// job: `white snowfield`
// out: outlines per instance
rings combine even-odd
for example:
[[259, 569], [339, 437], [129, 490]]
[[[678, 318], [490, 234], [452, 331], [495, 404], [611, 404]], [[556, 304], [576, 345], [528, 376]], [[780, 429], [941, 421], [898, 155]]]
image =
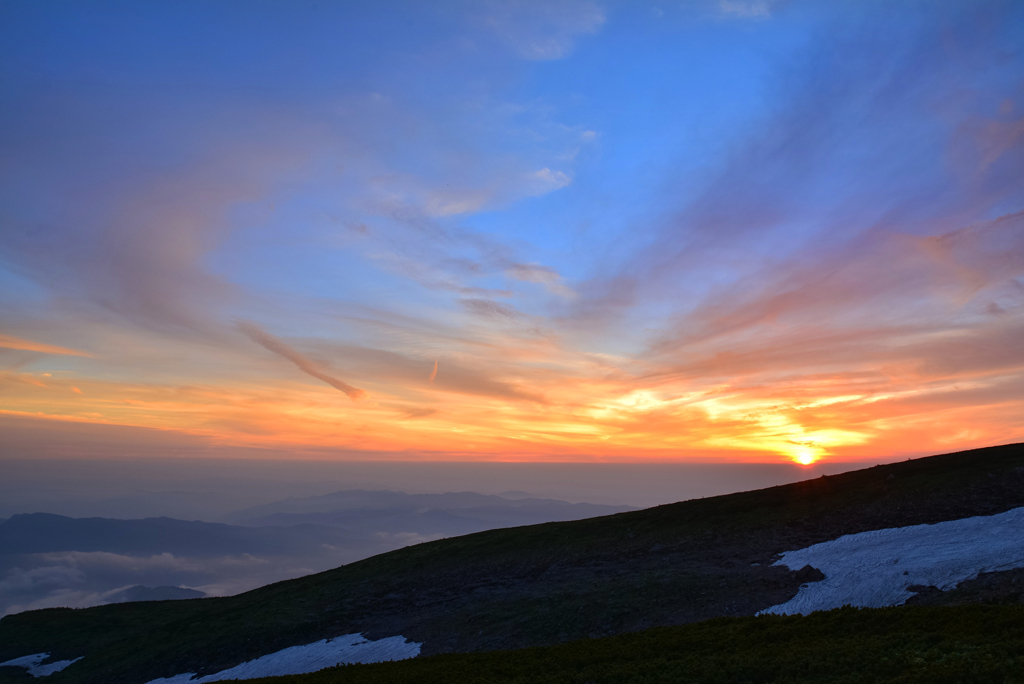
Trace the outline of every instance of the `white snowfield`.
[[21, 667], [26, 669], [28, 673], [35, 677], [40, 677], [47, 676], [60, 671], [80, 659], [81, 657], [71, 660], [64, 660], [42, 665], [40, 663], [50, 657], [50, 653], [46, 652], [25, 656], [0, 663], [0, 667], [6, 666]]
[[226, 680], [249, 679], [271, 676], [311, 673], [340, 664], [371, 663], [406, 659], [418, 656], [422, 643], [408, 641], [401, 635], [369, 642], [359, 632], [300, 646], [290, 647], [216, 673], [197, 678], [194, 673], [180, 674], [172, 677], [153, 679], [146, 684], [201, 684]]
[[977, 577], [979, 573], [1005, 570], [1024, 567], [1024, 506], [997, 515], [973, 517], [945, 522], [879, 530], [849, 535], [786, 553], [774, 565], [783, 565], [795, 570], [810, 565], [824, 572], [825, 580], [804, 584], [792, 600], [765, 610], [760, 613], [803, 614], [850, 605], [858, 607], [882, 607], [902, 604], [914, 594], [905, 588], [911, 585], [935, 586], [943, 590], [954, 588], [959, 582]]

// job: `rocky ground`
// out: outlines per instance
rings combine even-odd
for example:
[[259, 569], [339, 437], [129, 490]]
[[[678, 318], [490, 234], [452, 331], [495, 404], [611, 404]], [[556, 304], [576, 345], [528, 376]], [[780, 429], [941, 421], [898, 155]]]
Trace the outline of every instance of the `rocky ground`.
[[981, 573], [977, 578], [961, 582], [953, 589], [943, 591], [933, 586], [913, 586], [909, 588], [918, 593], [906, 602], [906, 605], [955, 606], [975, 604], [988, 605], [1024, 605], [1024, 568], [997, 572]]

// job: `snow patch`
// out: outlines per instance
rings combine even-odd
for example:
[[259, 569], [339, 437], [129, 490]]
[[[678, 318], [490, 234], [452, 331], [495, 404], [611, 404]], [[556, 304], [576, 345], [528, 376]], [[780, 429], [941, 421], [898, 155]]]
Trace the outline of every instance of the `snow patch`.
[[197, 678], [194, 673], [186, 673], [167, 678], [154, 679], [146, 684], [199, 684], [227, 680], [310, 673], [341, 664], [370, 663], [399, 660], [416, 657], [420, 654], [421, 643], [407, 641], [402, 635], [373, 641], [366, 640], [360, 632], [284, 649], [241, 664], [227, 670]]
[[38, 677], [44, 677], [60, 671], [75, 662], [82, 659], [81, 657], [70, 660], [66, 660], [58, 661], [44, 665], [39, 664], [50, 657], [49, 652], [44, 652], [21, 657], [0, 663], [0, 667], [6, 666], [21, 667], [26, 669], [31, 676]]
[[979, 573], [1006, 570], [1024, 567], [1024, 506], [997, 515], [973, 517], [939, 523], [884, 529], [843, 536], [833, 540], [786, 553], [775, 563], [795, 570], [810, 565], [826, 574], [824, 580], [803, 585], [793, 599], [765, 610], [760, 613], [803, 614], [850, 605], [858, 607], [879, 607], [899, 605], [915, 594], [906, 589], [911, 585], [935, 586], [943, 590], [954, 588], [959, 582], [977, 577]]

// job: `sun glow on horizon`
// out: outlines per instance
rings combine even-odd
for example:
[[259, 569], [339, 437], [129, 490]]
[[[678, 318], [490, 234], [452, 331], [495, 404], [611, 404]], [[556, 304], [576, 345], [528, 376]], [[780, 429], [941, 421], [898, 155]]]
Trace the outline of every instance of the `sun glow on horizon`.
[[810, 465], [814, 463], [819, 459], [819, 455], [811, 447], [799, 447], [794, 450], [793, 457], [796, 462], [801, 465]]
[[[294, 380], [279, 383], [273, 391], [249, 384], [189, 388], [96, 381], [66, 373], [22, 374], [18, 415], [52, 415], [59, 420], [142, 427], [195, 435], [222, 446], [286, 449], [353, 449], [365, 452], [420, 454], [416, 458], [538, 461], [567, 458], [663, 460], [702, 458], [743, 461], [785, 459], [805, 466], [855, 453], [848, 449], [870, 444], [897, 453], [919, 449], [920, 425], [913, 430], [911, 444], [896, 439], [878, 402], [866, 402], [846, 393], [840, 402], [827, 395], [780, 403], [775, 387], [771, 399], [718, 386], [708, 392], [671, 392], [665, 387], [630, 391], [615, 398], [614, 386], [558, 382], [543, 388], [544, 403], [468, 395], [445, 387], [440, 373], [434, 382], [420, 376], [433, 399], [424, 409], [381, 387], [368, 387], [370, 401], [353, 403], [332, 388]], [[950, 437], [978, 446], [992, 442], [991, 433], [981, 428], [966, 436], [960, 429]], [[830, 428], [835, 423], [861, 426], [858, 430]], [[933, 431], [933, 441], [939, 448], [945, 435]], [[601, 399], [602, 391], [614, 397]]]

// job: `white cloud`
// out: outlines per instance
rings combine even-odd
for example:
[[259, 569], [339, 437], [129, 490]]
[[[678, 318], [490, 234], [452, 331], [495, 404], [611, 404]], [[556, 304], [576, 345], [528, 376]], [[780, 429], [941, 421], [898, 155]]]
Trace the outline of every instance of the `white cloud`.
[[269, 583], [303, 575], [337, 565], [337, 555], [326, 555], [313, 560], [317, 567], [307, 567], [293, 558], [276, 558], [272, 560], [247, 554], [209, 558], [188, 558], [166, 553], [143, 556], [135, 556], [106, 552], [86, 552], [68, 551], [24, 555], [19, 558], [20, 567], [10, 567], [0, 579], [0, 615], [50, 607], [86, 607], [105, 603], [110, 595], [127, 587], [140, 584], [150, 586], [195, 586], [211, 595], [225, 595], [249, 590]]
[[205, 567], [193, 560], [175, 556], [170, 553], [165, 553], [148, 556], [133, 556], [108, 552], [90, 552], [66, 551], [35, 554], [35, 557], [46, 563], [58, 563], [75, 568], [94, 569], [98, 568], [137, 572], [157, 569], [162, 570], [197, 571]]
[[567, 186], [571, 184], [572, 178], [564, 172], [558, 171], [554, 171], [546, 167], [528, 174], [527, 190], [529, 195], [536, 196], [545, 194]]
[[555, 270], [540, 264], [531, 263], [527, 264], [516, 263], [508, 267], [505, 272], [507, 276], [516, 280], [542, 284], [550, 292], [565, 297], [573, 297], [576, 293], [562, 282], [561, 276]]
[[468, 188], [464, 189], [426, 191], [423, 203], [424, 209], [427, 215], [433, 217], [441, 217], [474, 212], [479, 210], [491, 200], [493, 193], [485, 189]]
[[11, 569], [3, 580], [0, 580], [0, 594], [39, 588], [49, 589], [66, 587], [81, 582], [84, 576], [82, 572], [75, 568], [63, 566], [46, 566], [31, 568], [27, 570], [16, 567]]
[[520, 57], [531, 60], [555, 60], [568, 56], [572, 51], [575, 41], [579, 36], [596, 33], [605, 21], [604, 11], [595, 3], [583, 0], [549, 0], [545, 1], [512, 0], [488, 3], [483, 23]]
[[753, 19], [763, 19], [767, 18], [771, 15], [772, 7], [772, 3], [767, 0], [719, 0], [719, 8], [723, 14], [729, 15], [735, 17]]

